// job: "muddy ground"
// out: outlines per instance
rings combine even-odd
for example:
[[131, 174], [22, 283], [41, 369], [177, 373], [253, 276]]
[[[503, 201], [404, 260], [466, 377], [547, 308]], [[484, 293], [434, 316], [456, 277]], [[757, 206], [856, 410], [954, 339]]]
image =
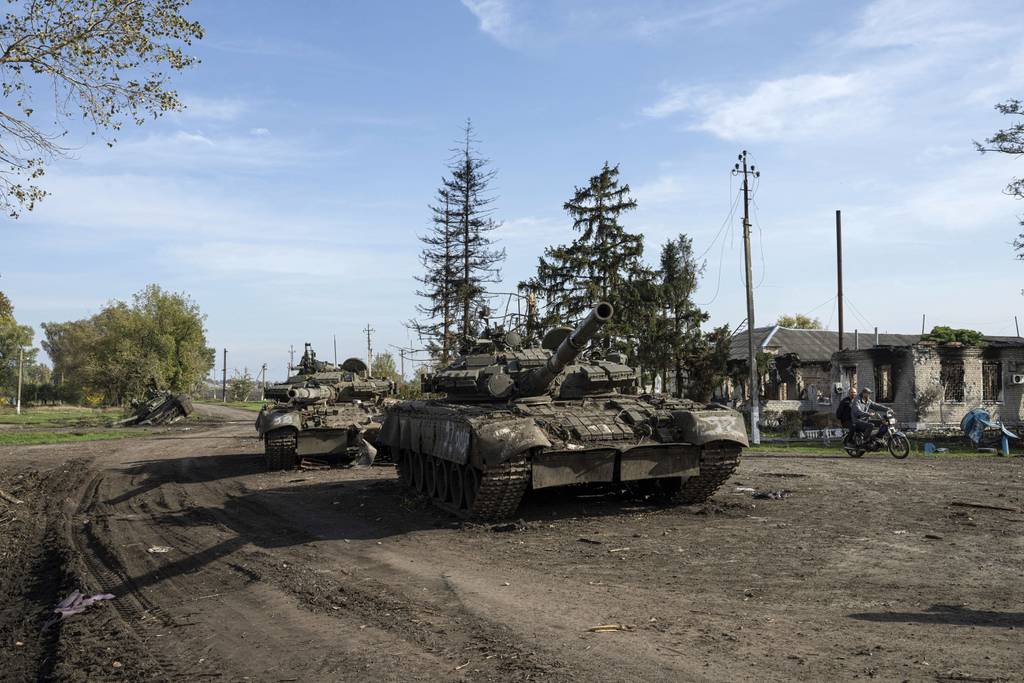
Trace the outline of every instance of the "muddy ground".
[[[522, 523], [503, 527], [461, 526], [400, 491], [391, 468], [264, 473], [250, 413], [220, 410], [221, 423], [117, 442], [0, 448], [0, 488], [23, 503], [0, 500], [0, 679], [336, 681], [397, 680], [552, 681], [854, 679], [968, 681], [1020, 681], [1024, 635], [1024, 513], [950, 505], [961, 500], [1018, 509], [1024, 506], [1024, 459], [1012, 458], [928, 459], [750, 456], [709, 505], [665, 509], [603, 495], [530, 495], [521, 509]], [[63, 622], [52, 621], [52, 606], [75, 588], [117, 596]], [[757, 500], [736, 487], [792, 491], [784, 500]], [[603, 624], [619, 624], [623, 630], [590, 632]]]

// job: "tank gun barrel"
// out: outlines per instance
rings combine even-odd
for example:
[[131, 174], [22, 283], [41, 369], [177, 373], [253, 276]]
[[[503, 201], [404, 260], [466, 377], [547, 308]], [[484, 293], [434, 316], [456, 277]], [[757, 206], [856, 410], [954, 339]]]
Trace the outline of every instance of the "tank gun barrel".
[[311, 402], [321, 400], [331, 400], [335, 396], [335, 391], [332, 387], [324, 386], [317, 386], [315, 387], [299, 387], [293, 388], [288, 391], [289, 398], [296, 401]]
[[543, 366], [533, 370], [520, 381], [517, 395], [522, 396], [532, 396], [544, 393], [560, 372], [568, 365], [572, 363], [583, 349], [612, 317], [614, 309], [610, 303], [600, 302], [595, 306], [583, 321], [565, 338]]

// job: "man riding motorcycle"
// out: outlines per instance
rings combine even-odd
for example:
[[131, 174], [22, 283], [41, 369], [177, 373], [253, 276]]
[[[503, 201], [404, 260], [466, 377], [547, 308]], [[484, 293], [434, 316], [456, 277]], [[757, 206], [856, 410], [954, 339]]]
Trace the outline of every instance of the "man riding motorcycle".
[[852, 429], [852, 404], [856, 398], [856, 390], [851, 386], [847, 392], [847, 396], [840, 401], [836, 413], [836, 417], [839, 421], [842, 427], [848, 430]]
[[[861, 436], [863, 444], [872, 440], [874, 426], [870, 419], [873, 414], [888, 415], [888, 408], [871, 400], [872, 390], [866, 387], [861, 390], [857, 399], [851, 403], [852, 430]], [[880, 427], [878, 436], [880, 436], [884, 427]]]

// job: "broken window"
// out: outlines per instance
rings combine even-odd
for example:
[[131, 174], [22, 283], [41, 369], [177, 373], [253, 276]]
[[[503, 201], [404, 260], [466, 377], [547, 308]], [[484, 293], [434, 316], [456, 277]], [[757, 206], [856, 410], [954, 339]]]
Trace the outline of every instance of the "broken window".
[[951, 402], [964, 402], [964, 364], [962, 360], [944, 359], [940, 359], [940, 381], [944, 389], [944, 400]]
[[982, 401], [998, 401], [1002, 400], [1002, 363], [997, 361], [987, 361], [982, 363]]
[[842, 380], [845, 387], [850, 388], [855, 388], [857, 385], [857, 367], [854, 365], [850, 366], [842, 366]]
[[879, 365], [874, 367], [874, 375], [876, 400], [880, 402], [892, 402], [894, 398], [892, 367], [891, 365]]

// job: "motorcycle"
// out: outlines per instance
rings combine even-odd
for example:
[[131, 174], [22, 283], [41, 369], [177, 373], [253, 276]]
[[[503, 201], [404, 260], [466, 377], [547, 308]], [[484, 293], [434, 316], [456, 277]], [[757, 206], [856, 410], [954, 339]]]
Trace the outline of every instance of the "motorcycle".
[[910, 443], [908, 437], [897, 428], [897, 422], [894, 414], [890, 409], [881, 421], [871, 420], [872, 428], [870, 437], [854, 429], [849, 429], [843, 441], [843, 448], [850, 457], [858, 458], [869, 452], [878, 452], [885, 447], [894, 458], [903, 459], [909, 455], [910, 449]]

